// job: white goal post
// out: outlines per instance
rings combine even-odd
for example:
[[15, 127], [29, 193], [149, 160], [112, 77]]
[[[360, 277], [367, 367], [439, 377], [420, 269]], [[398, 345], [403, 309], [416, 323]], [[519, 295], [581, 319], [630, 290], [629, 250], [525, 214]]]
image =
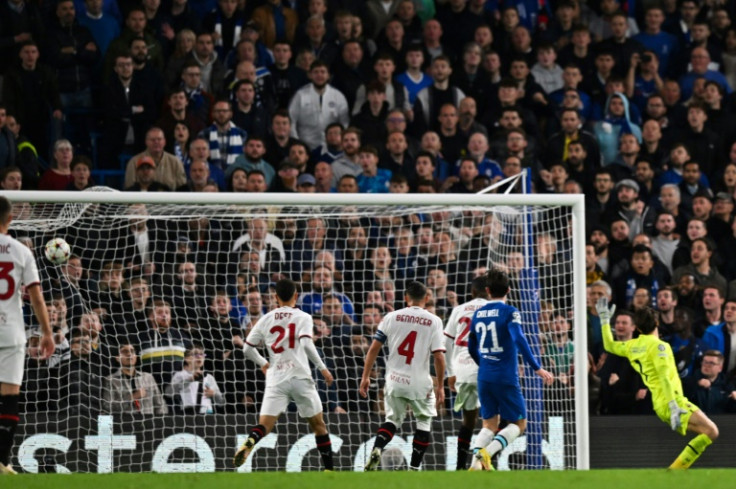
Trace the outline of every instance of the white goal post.
[[[60, 353], [45, 364], [33, 358], [33, 318], [28, 314], [29, 360], [14, 456], [17, 466], [26, 472], [199, 471], [229, 470], [229, 457], [255, 422], [262, 380], [234, 352], [233, 337], [269, 305], [269, 287], [278, 276], [289, 276], [301, 282], [300, 306], [320, 319], [322, 340], [319, 349], [338, 380], [332, 390], [320, 385], [338, 470], [362, 470], [375, 430], [382, 419], [379, 368], [370, 403], [362, 404], [352, 394], [361, 364], [360, 351], [375, 326], [369, 316], [401, 307], [402, 283], [411, 279], [432, 280], [433, 306], [446, 320], [452, 305], [468, 299], [468, 280], [485, 268], [504, 267], [513, 277], [510, 301], [521, 310], [526, 334], [543, 364], [557, 368], [555, 387], [545, 389], [528, 370], [521, 377], [529, 412], [529, 431], [501, 454], [500, 468], [589, 469], [587, 339], [584, 196], [535, 194], [333, 194], [129, 193], [97, 188], [82, 192], [0, 192], [15, 204], [11, 233], [34, 250], [49, 304], [55, 308]], [[166, 385], [159, 386], [166, 415], [159, 410], [147, 415], [140, 402], [114, 401], [110, 379], [121, 364], [119, 346], [130, 343], [138, 356], [138, 370], [151, 372], [159, 383], [172, 382], [170, 367], [181, 368], [184, 349], [153, 347], [141, 339], [156, 320], [150, 310], [161, 299], [170, 304], [172, 327], [190, 339], [185, 348], [200, 347], [220, 392], [212, 397]], [[241, 470], [317, 470], [321, 465], [305, 422], [288, 412]], [[459, 419], [449, 400], [432, 427], [432, 445], [424, 462], [424, 470], [454, 470]], [[68, 265], [54, 266], [43, 257], [43, 245], [54, 236], [66, 239], [82, 262], [78, 277], [71, 277]], [[406, 424], [389, 446], [410, 457], [412, 429]], [[208, 328], [227, 317], [234, 326], [217, 341]], [[140, 312], [130, 305], [143, 285], [148, 295]], [[248, 248], [260, 231], [266, 233], [268, 246]], [[217, 314], [218, 296], [226, 297], [230, 312]], [[321, 273], [328, 273], [329, 287], [316, 287]], [[162, 367], [159, 357], [173, 353], [175, 362]], [[140, 392], [140, 385], [123, 383], [128, 393]], [[79, 352], [79, 343], [90, 342], [92, 351]], [[414, 242], [402, 252], [401, 238]], [[338, 313], [327, 304], [335, 299]]]

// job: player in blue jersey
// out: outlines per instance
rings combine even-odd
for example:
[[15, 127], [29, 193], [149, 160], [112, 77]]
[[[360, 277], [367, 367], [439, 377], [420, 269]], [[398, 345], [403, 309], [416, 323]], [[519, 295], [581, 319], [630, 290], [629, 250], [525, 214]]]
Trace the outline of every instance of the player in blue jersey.
[[[541, 367], [531, 350], [524, 336], [521, 326], [521, 318], [519, 310], [505, 303], [506, 297], [509, 291], [509, 277], [501, 270], [493, 270], [488, 273], [487, 289], [491, 299], [486, 305], [478, 309], [473, 316], [468, 339], [468, 351], [479, 366], [478, 377], [478, 394], [480, 399], [483, 428], [476, 438], [473, 454], [473, 460], [470, 470], [494, 470], [490, 459], [523, 433], [526, 427], [526, 409], [519, 382], [518, 352], [520, 352], [526, 362], [546, 384], [551, 384], [554, 379], [553, 375]], [[498, 431], [501, 417], [510, 423], [502, 430]]]

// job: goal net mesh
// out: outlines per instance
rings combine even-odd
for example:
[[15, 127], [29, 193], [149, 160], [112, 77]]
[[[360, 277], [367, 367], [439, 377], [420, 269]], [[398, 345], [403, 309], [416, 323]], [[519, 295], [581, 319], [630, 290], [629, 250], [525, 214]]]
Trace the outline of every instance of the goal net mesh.
[[[117, 204], [15, 204], [11, 233], [35, 251], [57, 344], [56, 354], [48, 361], [38, 359], [38, 325], [26, 303], [28, 353], [21, 408], [23, 415], [13, 456], [24, 471], [78, 471], [82, 472], [231, 470], [230, 457], [257, 419], [264, 389], [264, 376], [242, 353], [243, 340], [258, 317], [276, 306], [273, 285], [281, 277], [296, 279], [300, 288], [299, 306], [314, 316], [316, 345], [337, 380], [329, 389], [314, 372], [335, 449], [337, 470], [362, 470], [377, 426], [383, 421], [383, 365], [379, 360], [367, 400], [358, 394], [364, 355], [383, 314], [402, 307], [404, 285], [411, 280], [426, 282], [432, 294], [427, 307], [446, 321], [454, 305], [470, 300], [469, 281], [492, 267], [506, 269], [512, 280], [509, 302], [521, 310], [525, 333], [544, 366], [556, 375], [554, 385], [544, 388], [528, 367], [521, 367], [521, 381], [528, 408], [529, 430], [500, 455], [500, 468], [576, 468], [576, 452], [572, 338], [577, 326], [572, 319], [572, 215], [569, 207], [341, 206], [288, 206]], [[305, 421], [298, 418], [293, 405], [241, 470], [320, 470], [321, 464]], [[454, 394], [446, 388], [447, 398], [432, 426], [433, 443], [424, 461], [423, 470], [454, 470], [461, 414], [453, 411]], [[386, 453], [383, 468], [406, 468], [414, 427], [406, 422]], [[44, 243], [59, 236], [71, 245], [72, 258], [64, 265], [52, 265], [44, 256]], [[202, 383], [180, 373], [186, 368], [203, 371]]]

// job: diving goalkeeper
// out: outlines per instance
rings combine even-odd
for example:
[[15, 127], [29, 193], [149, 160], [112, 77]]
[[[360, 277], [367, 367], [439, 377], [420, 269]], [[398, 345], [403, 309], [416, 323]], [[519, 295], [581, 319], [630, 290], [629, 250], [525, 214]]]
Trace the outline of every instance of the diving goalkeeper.
[[670, 345], [659, 339], [656, 316], [651, 309], [638, 310], [634, 315], [634, 321], [640, 333], [640, 337], [623, 342], [614, 340], [609, 323], [615, 311], [615, 304], [609, 308], [607, 297], [601, 297], [595, 306], [600, 318], [605, 351], [627, 358], [632, 366], [641, 376], [645, 384], [652, 394], [653, 409], [663, 422], [669, 422], [671, 429], [684, 436], [688, 430], [697, 434], [671, 464], [669, 469], [687, 469], [698, 459], [703, 452], [718, 436], [718, 429], [714, 422], [684, 396], [680, 380]]

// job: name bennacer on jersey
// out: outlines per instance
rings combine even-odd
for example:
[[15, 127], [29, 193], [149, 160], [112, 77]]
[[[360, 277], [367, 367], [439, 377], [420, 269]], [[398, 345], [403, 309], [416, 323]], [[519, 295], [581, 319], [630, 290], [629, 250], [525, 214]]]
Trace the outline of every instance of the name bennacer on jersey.
[[396, 321], [404, 323], [421, 325], [422, 326], [428, 326], [428, 327], [433, 325], [433, 321], [429, 318], [409, 315], [401, 314], [401, 315], [395, 315]]

